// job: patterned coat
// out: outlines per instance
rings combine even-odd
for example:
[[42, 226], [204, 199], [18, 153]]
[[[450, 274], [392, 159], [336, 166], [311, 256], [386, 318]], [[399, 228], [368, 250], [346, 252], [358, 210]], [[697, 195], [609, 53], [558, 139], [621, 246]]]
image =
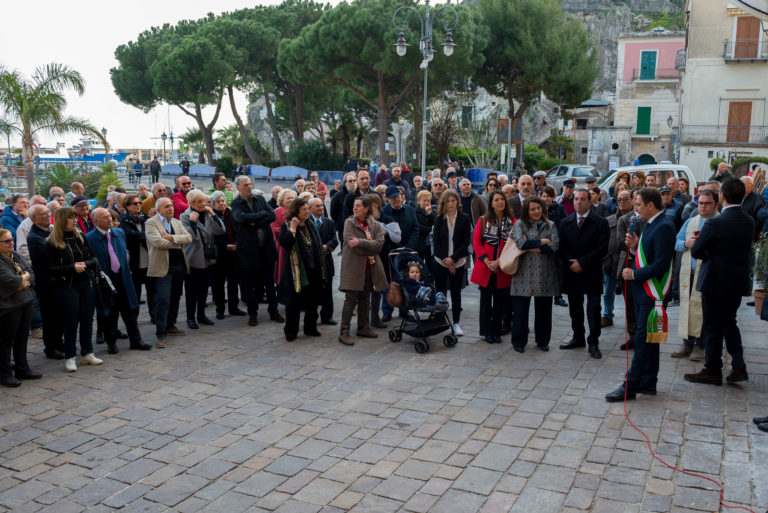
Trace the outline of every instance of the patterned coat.
[[[511, 285], [510, 294], [514, 296], [525, 296], [529, 297], [542, 296], [555, 296], [560, 294], [560, 288], [559, 273], [556, 261], [557, 257], [556, 253], [559, 247], [559, 238], [557, 230], [553, 222], [541, 220], [537, 223], [532, 223], [529, 228], [525, 228], [523, 222], [519, 221], [514, 225], [511, 235], [519, 248], [524, 249], [542, 248], [541, 252], [527, 252], [521, 255], [517, 273], [511, 277]], [[541, 239], [550, 239], [552, 244], [542, 247], [540, 243]]]

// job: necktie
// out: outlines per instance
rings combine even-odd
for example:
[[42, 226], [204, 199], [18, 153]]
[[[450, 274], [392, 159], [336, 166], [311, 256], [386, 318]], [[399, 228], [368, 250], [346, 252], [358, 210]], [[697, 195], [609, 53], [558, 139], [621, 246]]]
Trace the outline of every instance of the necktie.
[[120, 269], [120, 265], [117, 256], [111, 243], [111, 232], [109, 229], [106, 233], [106, 235], [108, 246], [108, 252], [110, 260], [110, 268], [113, 273], [117, 273]]
[[316, 225], [318, 229], [318, 232], [321, 228], [322, 222], [322, 220], [323, 219], [319, 218], [317, 219], [316, 220]]
[[582, 216], [578, 216], [578, 229], [580, 230], [582, 226], [584, 221], [584, 217]]

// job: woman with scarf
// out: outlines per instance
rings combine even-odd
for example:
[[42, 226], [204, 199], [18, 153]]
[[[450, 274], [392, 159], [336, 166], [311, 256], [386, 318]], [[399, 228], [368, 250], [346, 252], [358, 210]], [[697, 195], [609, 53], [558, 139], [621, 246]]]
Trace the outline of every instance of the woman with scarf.
[[345, 345], [354, 345], [354, 340], [350, 334], [350, 327], [354, 309], [358, 308], [356, 336], [376, 339], [378, 334], [369, 327], [368, 316], [363, 313], [370, 309], [370, 293], [386, 289], [388, 285], [381, 259], [379, 255], [385, 241], [385, 228], [373, 218], [371, 200], [367, 195], [355, 198], [353, 205], [353, 214], [344, 221], [342, 260], [339, 290], [345, 292], [345, 298], [340, 326], [339, 341]]
[[479, 219], [474, 231], [473, 240], [473, 247], [477, 260], [472, 273], [470, 281], [480, 287], [480, 305], [479, 312], [480, 334], [488, 344], [501, 343], [501, 328], [505, 299], [509, 294], [511, 276], [504, 273], [499, 266], [499, 257], [510, 234], [515, 221], [514, 216], [504, 195], [499, 190], [492, 190], [489, 194], [489, 213]]
[[[240, 275], [236, 255], [237, 247], [235, 239], [230, 207], [227, 206], [226, 197], [222, 191], [214, 191], [209, 198], [215, 214], [223, 223], [226, 231], [214, 237], [218, 252], [214, 272], [212, 291], [213, 299], [216, 309], [216, 318], [220, 320], [225, 318], [225, 301], [228, 306], [229, 314], [233, 316], [245, 316], [245, 312], [239, 309], [238, 287], [240, 282]], [[226, 283], [226, 297], [225, 294], [225, 281]]]
[[556, 225], [547, 219], [546, 201], [535, 197], [529, 197], [523, 203], [521, 217], [514, 225], [511, 236], [518, 247], [527, 252], [520, 256], [517, 273], [511, 277], [511, 291], [514, 315], [512, 329], [512, 344], [515, 351], [522, 353], [527, 343], [528, 333], [528, 314], [532, 296], [535, 304], [535, 330], [536, 343], [541, 351], [548, 351], [552, 325], [552, 297], [560, 293], [557, 251], [559, 247], [559, 239]]
[[283, 271], [283, 266], [285, 259], [285, 249], [279, 244], [279, 236], [281, 229], [285, 222], [286, 216], [292, 202], [296, 199], [297, 195], [296, 191], [289, 189], [282, 189], [278, 195], [277, 200], [278, 207], [275, 211], [275, 220], [270, 225], [272, 230], [273, 236], [278, 253], [278, 257], [275, 268], [275, 283], [279, 285]]
[[148, 261], [148, 251], [146, 243], [145, 224], [148, 217], [141, 209], [141, 199], [135, 194], [127, 194], [123, 199], [123, 203], [126, 213], [121, 216], [119, 226], [125, 232], [127, 250], [129, 257], [129, 264], [134, 288], [136, 292], [137, 300], [141, 300], [141, 287], [143, 283], [147, 292], [147, 305], [152, 322], [154, 322], [154, 299], [155, 293], [154, 280], [147, 277]]
[[325, 276], [322, 243], [321, 237], [314, 222], [307, 222], [310, 218], [310, 209], [306, 199], [298, 198], [291, 202], [279, 234], [279, 244], [284, 249], [285, 257], [279, 288], [279, 301], [286, 306], [286, 321], [284, 329], [286, 341], [296, 340], [299, 330], [300, 311], [304, 310], [304, 324], [303, 331], [306, 336], [313, 337], [322, 336], [317, 328], [318, 310], [318, 301]]
[[[367, 196], [371, 203], [371, 214], [374, 219], [380, 223], [385, 230], [385, 240], [384, 244], [379, 252], [379, 256], [384, 269], [387, 282], [391, 282], [391, 272], [388, 256], [393, 247], [398, 247], [401, 241], [401, 231], [400, 226], [396, 223], [392, 217], [382, 213], [383, 203], [382, 195], [377, 194], [371, 194]], [[370, 326], [374, 328], [386, 328], [387, 326], [381, 319], [379, 313], [382, 301], [382, 295], [385, 291], [379, 290], [371, 292], [371, 305]]]
[[[32, 270], [14, 250], [14, 242], [11, 230], [0, 229], [0, 331], [2, 335], [0, 343], [0, 384], [9, 387], [18, 387], [20, 383], [19, 379], [39, 379], [43, 375], [31, 370], [27, 362], [27, 342], [32, 318], [33, 302], [36, 296], [33, 287], [34, 279]], [[12, 352], [16, 368], [11, 369], [11, 356]]]

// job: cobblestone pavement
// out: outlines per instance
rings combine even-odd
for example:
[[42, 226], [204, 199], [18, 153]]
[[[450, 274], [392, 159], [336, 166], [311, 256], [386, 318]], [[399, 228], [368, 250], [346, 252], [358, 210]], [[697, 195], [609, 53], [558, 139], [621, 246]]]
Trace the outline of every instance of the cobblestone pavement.
[[[148, 352], [130, 351], [123, 340], [120, 355], [108, 356], [104, 345], [96, 347], [105, 364], [66, 375], [62, 363], [43, 359], [39, 341], [31, 343], [31, 365], [45, 373], [44, 379], [1, 392], [0, 406], [0, 511], [51, 512], [105, 511], [322, 512], [559, 512], [718, 511], [718, 490], [707, 481], [678, 474], [653, 461], [641, 436], [624, 421], [622, 404], [607, 404], [602, 397], [620, 383], [625, 367], [621, 299], [617, 300], [617, 325], [602, 331], [603, 360], [592, 360], [584, 350], [560, 351], [556, 345], [569, 339], [570, 326], [567, 309], [556, 307], [551, 352], [538, 352], [532, 339], [525, 354], [514, 353], [509, 343], [488, 345], [476, 336], [478, 293], [473, 285], [465, 290], [464, 335], [456, 347], [447, 348], [434, 336], [429, 354], [417, 355], [410, 339], [390, 344], [383, 329], [377, 340], [359, 339], [353, 348], [337, 343], [338, 329], [321, 326], [322, 338], [284, 342], [281, 325], [270, 322], [262, 308], [259, 327], [247, 327], [243, 318], [229, 318], [181, 337], [170, 337], [167, 348]], [[658, 396], [642, 396], [628, 405], [633, 419], [647, 433], [655, 450], [669, 463], [725, 481], [725, 500], [763, 510], [768, 509], [768, 435], [756, 430], [750, 417], [768, 415], [768, 353], [765, 329], [750, 307], [743, 306], [739, 313], [751, 381], [741, 386], [716, 387], [686, 383], [681, 376], [699, 365], [669, 358], [679, 339], [664, 344]], [[146, 341], [155, 342], [143, 305], [140, 326]], [[676, 308], [670, 308], [672, 331], [676, 329]]]

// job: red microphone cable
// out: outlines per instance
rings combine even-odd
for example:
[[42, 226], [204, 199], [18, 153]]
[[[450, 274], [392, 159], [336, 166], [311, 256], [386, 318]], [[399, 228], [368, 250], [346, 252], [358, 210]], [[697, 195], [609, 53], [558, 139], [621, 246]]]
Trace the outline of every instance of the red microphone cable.
[[[628, 334], [627, 327], [627, 317], [626, 300], [625, 302], [625, 331], [626, 349], [625, 353], [626, 363], [624, 404], [623, 404], [625, 417], [628, 422], [636, 431], [642, 435], [645, 440], [650, 453], [654, 459], [669, 468], [673, 470], [689, 476], [697, 477], [712, 482], [720, 488], [719, 502], [722, 507], [729, 509], [740, 509], [752, 513], [756, 513], [755, 511], [746, 507], [729, 505], [723, 501], [724, 491], [724, 486], [717, 480], [695, 473], [686, 471], [678, 468], [670, 464], [658, 457], [651, 445], [651, 441], [644, 431], [634, 424], [630, 418], [627, 406], [628, 376], [629, 366], [629, 344], [627, 338]], [[624, 280], [624, 289], [625, 299], [628, 292], [628, 285], [626, 280]], [[626, 267], [629, 267], [629, 251], [627, 251], [627, 256]]]

